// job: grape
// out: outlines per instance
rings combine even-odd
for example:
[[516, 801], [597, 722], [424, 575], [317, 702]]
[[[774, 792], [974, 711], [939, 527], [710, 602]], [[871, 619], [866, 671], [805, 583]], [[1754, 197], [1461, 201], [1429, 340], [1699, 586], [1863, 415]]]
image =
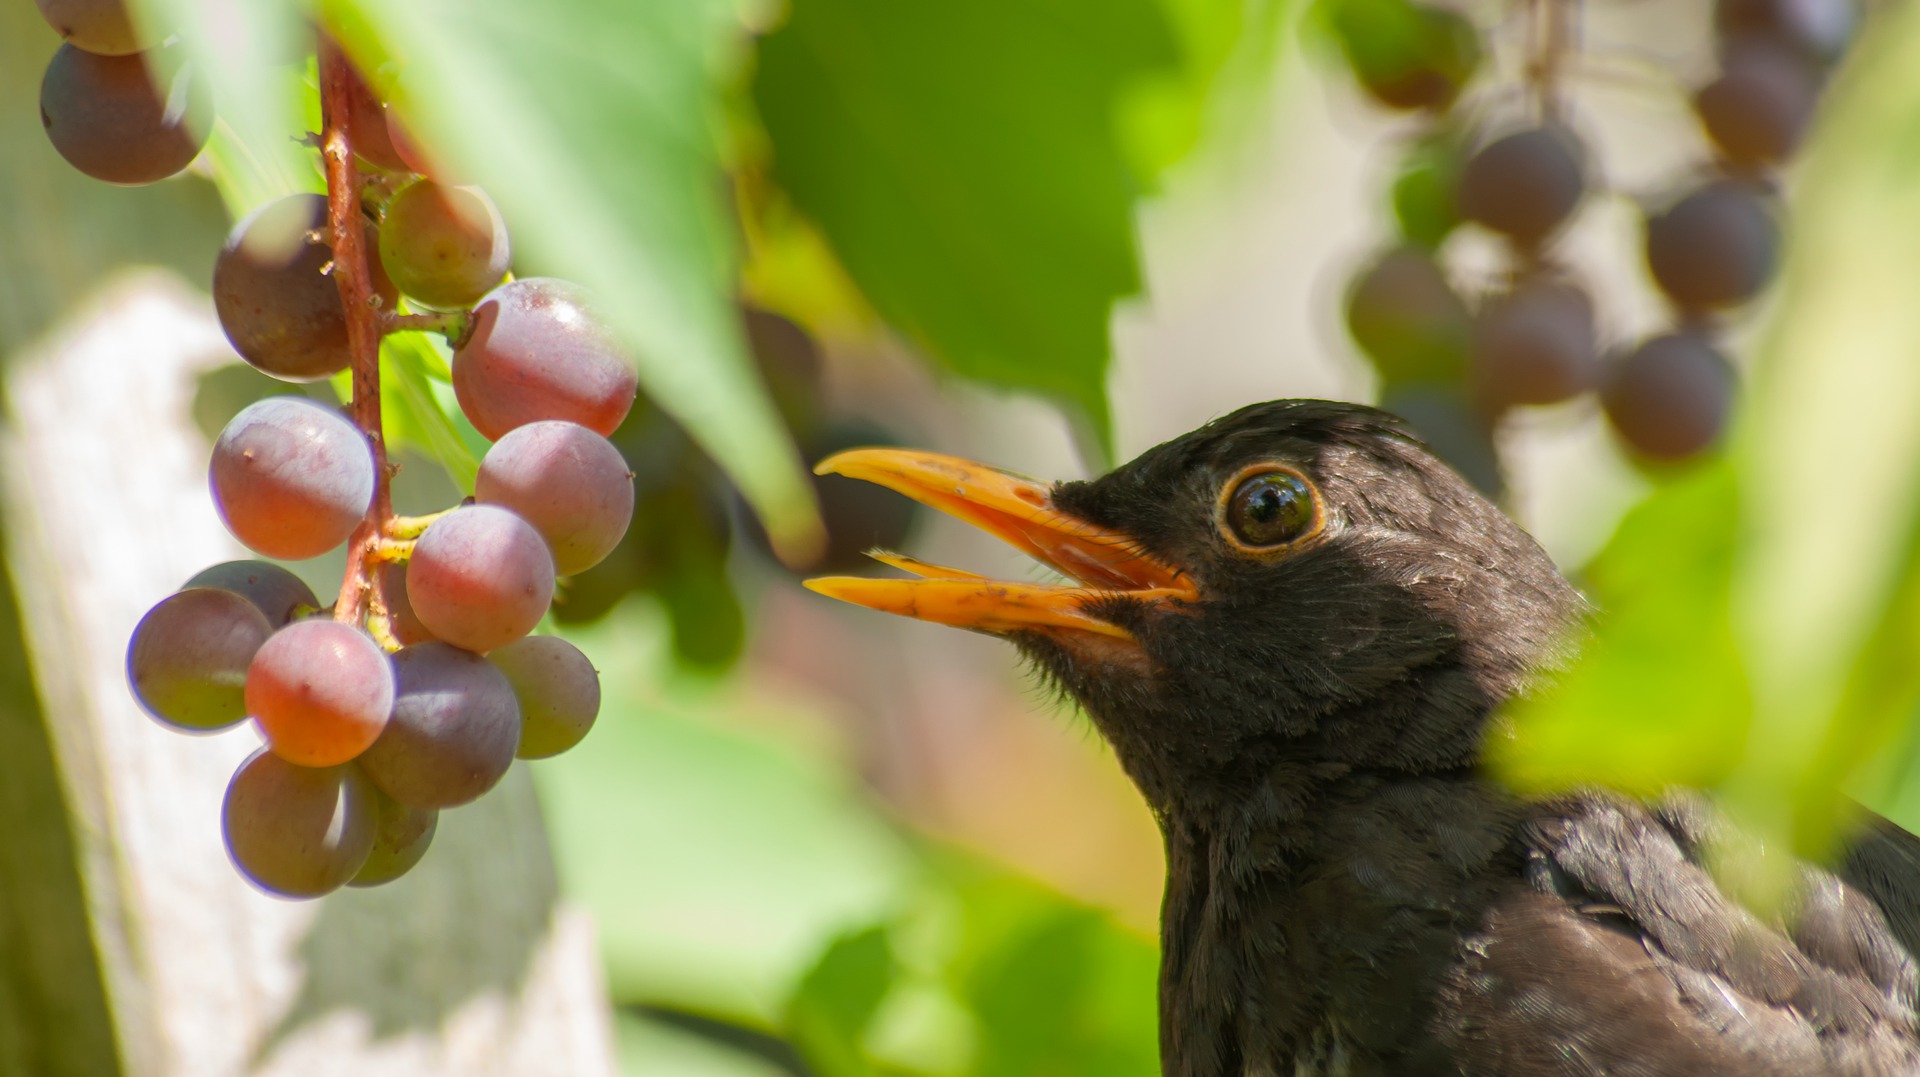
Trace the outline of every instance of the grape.
[[362, 630], [328, 619], [298, 621], [279, 630], [258, 650], [246, 676], [245, 702], [273, 753], [292, 763], [312, 767], [332, 766], [356, 758], [373, 743], [387, 723], [395, 701], [395, 678], [390, 658]]
[[348, 106], [345, 124], [349, 141], [356, 155], [379, 168], [395, 171], [410, 171], [409, 167], [396, 150], [389, 136], [386, 107], [358, 69], [348, 67]]
[[1474, 383], [1480, 399], [1496, 411], [1507, 406], [1553, 404], [1570, 398], [1586, 390], [1594, 380], [1597, 357], [1593, 304], [1584, 292], [1572, 284], [1549, 280], [1530, 280], [1489, 303], [1478, 318], [1474, 342]]
[[1735, 379], [1731, 365], [1708, 341], [1693, 333], [1676, 333], [1650, 339], [1614, 366], [1601, 393], [1602, 403], [1615, 430], [1640, 455], [1660, 461], [1680, 460], [1705, 450], [1719, 438], [1731, 410]]
[[[263, 205], [236, 224], [215, 262], [213, 281], [215, 309], [223, 329], [236, 351], [256, 368], [285, 381], [312, 381], [344, 371], [350, 360], [344, 309], [336, 282], [330, 273], [333, 257], [328, 235], [326, 199], [318, 194], [294, 194]], [[397, 295], [376, 259], [369, 259], [375, 293], [390, 307]], [[377, 241], [369, 223], [367, 250], [372, 251]]]
[[1388, 387], [1382, 394], [1380, 407], [1402, 417], [1427, 446], [1488, 497], [1498, 497], [1503, 485], [1499, 459], [1488, 422], [1472, 408], [1464, 393], [1456, 386], [1428, 383]]
[[411, 605], [406, 586], [407, 566], [403, 563], [385, 562], [378, 568], [383, 595], [389, 619], [389, 628], [395, 640], [403, 646], [432, 639], [433, 635], [419, 620]]
[[1435, 250], [1460, 223], [1457, 191], [1461, 161], [1451, 139], [1435, 138], [1416, 146], [1403, 162], [1391, 192], [1392, 207], [1401, 236], [1412, 246], [1429, 251]]
[[311, 589], [300, 577], [277, 565], [259, 561], [232, 561], [212, 566], [193, 576], [182, 586], [219, 588], [244, 596], [265, 615], [270, 626], [277, 628], [292, 621], [299, 611], [317, 609], [320, 603]]
[[123, 0], [36, 0], [40, 13], [66, 42], [89, 53], [105, 56], [122, 56], [142, 51], [157, 43], [157, 35], [142, 33], [130, 17]]
[[400, 803], [425, 810], [466, 804], [494, 786], [510, 767], [521, 734], [518, 705], [506, 676], [483, 657], [442, 642], [429, 642], [404, 648], [392, 657], [399, 687], [390, 723], [359, 764], [376, 785]]
[[556, 572], [567, 576], [590, 568], [610, 554], [625, 533], [633, 514], [634, 488], [625, 460], [611, 442], [586, 428], [570, 422], [547, 420], [516, 427], [501, 438], [483, 458], [474, 491], [479, 502], [499, 504], [514, 511], [537, 529], [551, 548]]
[[364, 864], [346, 884], [353, 887], [370, 887], [384, 884], [400, 877], [413, 868], [425, 854], [437, 829], [438, 811], [405, 806], [370, 784], [376, 815], [371, 852]]
[[230, 422], [214, 446], [209, 476], [217, 509], [232, 533], [253, 551], [289, 561], [321, 555], [345, 541], [368, 510], [374, 493], [375, 477], [371, 449], [361, 432], [335, 411], [303, 397], [278, 396], [247, 406]]
[[1827, 61], [1837, 57], [1845, 48], [1854, 31], [1856, 16], [1853, 0], [1717, 0], [1714, 13], [1714, 26], [1721, 38], [1732, 44], [1755, 41], [1792, 48], [1816, 60]]
[[598, 674], [584, 654], [566, 640], [551, 636], [529, 636], [492, 652], [486, 659], [502, 671], [516, 696], [522, 721], [516, 755], [524, 759], [546, 758], [568, 750], [585, 737], [596, 717], [602, 700]]
[[427, 306], [452, 309], [467, 308], [500, 282], [510, 266], [510, 248], [505, 224], [491, 200], [478, 187], [451, 187], [423, 178], [402, 189], [389, 204], [379, 232], [379, 254], [383, 266], [400, 291]]
[[455, 510], [431, 524], [417, 542], [409, 562], [406, 587], [413, 610], [435, 637], [471, 651], [486, 652], [526, 635], [537, 623], [552, 600], [555, 577], [553, 559], [537, 529], [512, 512], [495, 506], [475, 504]]
[[1754, 297], [1773, 275], [1777, 258], [1777, 223], [1759, 193], [1745, 184], [1720, 180], [1691, 192], [1660, 214], [1648, 218], [1646, 229], [1646, 255], [1649, 268], [1658, 286], [1681, 309], [1691, 311], [1711, 310], [1737, 305]]
[[634, 401], [638, 379], [611, 336], [593, 317], [584, 292], [569, 283], [548, 278], [524, 278], [503, 285], [487, 295], [475, 309], [471, 334], [452, 359], [452, 380], [461, 409], [481, 434], [494, 441], [516, 426], [545, 419], [569, 420], [609, 436], [620, 424]]
[[66, 44], [60, 47], [48, 65], [41, 85], [40, 112], [46, 133], [59, 154], [78, 171], [97, 179], [121, 185], [140, 185], [155, 182], [181, 171], [200, 153], [211, 126], [212, 100], [206, 81], [171, 48], [121, 56], [102, 56]]
[[1332, 26], [1349, 63], [1363, 88], [1374, 98], [1391, 108], [1445, 110], [1454, 100], [1480, 61], [1479, 37], [1472, 23], [1455, 12], [1399, 0], [1351, 0], [1334, 8]]
[[1424, 252], [1405, 248], [1389, 251], [1361, 271], [1351, 286], [1346, 301], [1347, 326], [1354, 340], [1388, 382], [1426, 381], [1445, 382], [1457, 380], [1464, 369], [1472, 328], [1471, 314], [1432, 257]]
[[1486, 144], [1469, 157], [1462, 169], [1457, 201], [1462, 216], [1505, 236], [1523, 247], [1536, 247], [1566, 220], [1583, 196], [1585, 185], [1583, 155], [1578, 139], [1562, 127], [1539, 127], [1512, 133]]
[[246, 718], [243, 686], [249, 664], [273, 631], [266, 617], [247, 599], [230, 591], [192, 585], [158, 603], [143, 617], [131, 636], [126, 671], [134, 697], [148, 713], [169, 726], [190, 731], [216, 730]]
[[367, 860], [374, 841], [376, 808], [372, 786], [352, 766], [312, 768], [291, 764], [263, 748], [248, 758], [236, 772], [227, 789], [222, 810], [222, 827], [229, 855], [240, 872], [261, 889], [286, 897], [311, 898], [333, 891], [351, 879]]
[[1798, 146], [1812, 116], [1818, 92], [1817, 81], [1801, 59], [1778, 48], [1750, 45], [1728, 51], [1722, 74], [1698, 92], [1693, 106], [1711, 140], [1730, 164], [1746, 168], [1777, 164], [1788, 158]]

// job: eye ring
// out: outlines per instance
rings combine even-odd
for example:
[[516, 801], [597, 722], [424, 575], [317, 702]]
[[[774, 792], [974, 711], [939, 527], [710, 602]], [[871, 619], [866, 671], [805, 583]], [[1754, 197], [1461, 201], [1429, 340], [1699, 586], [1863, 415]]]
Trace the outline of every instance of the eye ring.
[[1239, 552], [1265, 557], [1293, 547], [1321, 532], [1325, 519], [1323, 503], [1316, 486], [1300, 472], [1288, 467], [1267, 463], [1245, 467], [1221, 487], [1216, 510], [1216, 526], [1222, 538]]

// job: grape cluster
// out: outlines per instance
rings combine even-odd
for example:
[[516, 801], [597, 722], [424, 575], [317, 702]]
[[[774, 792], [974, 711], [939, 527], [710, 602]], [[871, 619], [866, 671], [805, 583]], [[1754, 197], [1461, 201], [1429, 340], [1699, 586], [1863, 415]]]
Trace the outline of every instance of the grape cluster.
[[[266, 891], [297, 898], [390, 881], [411, 869], [429, 846], [440, 810], [471, 802], [497, 784], [514, 761], [562, 753], [585, 737], [599, 709], [599, 676], [582, 652], [557, 637], [531, 635], [554, 601], [557, 579], [590, 570], [618, 547], [635, 513], [633, 475], [610, 439], [636, 400], [636, 375], [580, 288], [552, 278], [509, 279], [510, 249], [502, 219], [484, 192], [417, 174], [418, 154], [368, 85], [323, 42], [322, 78], [335, 77], [327, 126], [359, 159], [329, 158], [329, 196], [296, 194], [255, 209], [237, 224], [214, 262], [215, 313], [237, 352], [259, 371], [296, 383], [353, 371], [352, 415], [302, 395], [273, 395], [242, 408], [216, 438], [208, 471], [213, 500], [230, 533], [263, 558], [300, 561], [346, 546], [348, 568], [338, 599], [326, 605], [291, 571], [265, 560], [210, 567], [146, 613], [131, 638], [126, 668], [134, 697], [161, 724], [191, 733], [221, 730], [250, 719], [264, 743], [233, 775], [222, 814], [226, 843], [237, 869]], [[378, 405], [378, 367], [355, 343], [357, 318], [374, 333], [436, 331], [449, 338], [451, 384], [462, 414], [492, 443], [479, 468], [473, 499], [429, 517], [393, 516]], [[366, 310], [346, 299], [351, 283], [364, 288]], [[357, 246], [336, 249], [357, 230]]]
[[131, 20], [122, 0], [37, 0], [40, 12], [65, 41], [49, 62], [41, 84], [40, 111], [45, 131], [56, 150], [76, 169], [99, 180], [122, 185], [146, 185], [180, 172], [197, 156], [211, 131], [212, 95], [205, 78], [186, 61], [180, 46], [159, 44], [163, 36]]
[[[1593, 391], [1619, 440], [1639, 460], [1682, 461], [1711, 449], [1727, 427], [1736, 388], [1734, 370], [1715, 340], [1724, 319], [1757, 296], [1773, 278], [1778, 261], [1780, 205], [1773, 171], [1790, 159], [1811, 121], [1822, 85], [1852, 32], [1851, 0], [1718, 0], [1713, 4], [1717, 71], [1688, 101], [1712, 156], [1670, 197], [1642, 203], [1646, 273], [1672, 315], [1669, 326], [1643, 340], [1622, 344], [1610, 340], [1578, 273], [1556, 248], [1556, 240], [1585, 203], [1602, 195], [1595, 160], [1567, 104], [1567, 84], [1580, 74], [1573, 48], [1579, 0], [1525, 4], [1524, 115], [1512, 115], [1510, 87], [1473, 88], [1472, 81], [1499, 39], [1495, 27], [1479, 28], [1457, 11], [1418, 0], [1324, 0], [1324, 20], [1361, 89], [1378, 105], [1412, 116], [1411, 133], [1391, 193], [1397, 240], [1362, 266], [1346, 291], [1345, 316], [1350, 335], [1381, 376], [1383, 404], [1405, 414], [1472, 479], [1492, 491], [1501, 482], [1491, 432], [1511, 408], [1559, 403]], [[1464, 224], [1497, 239], [1505, 266], [1491, 283], [1462, 296], [1449, 269], [1446, 242]]]

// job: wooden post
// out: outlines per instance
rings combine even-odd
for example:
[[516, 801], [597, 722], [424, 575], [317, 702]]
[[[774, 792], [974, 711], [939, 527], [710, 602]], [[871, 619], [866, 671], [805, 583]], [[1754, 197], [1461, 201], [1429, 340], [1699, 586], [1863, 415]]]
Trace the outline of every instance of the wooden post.
[[[0, 842], [17, 842], [23, 825], [37, 838], [68, 833], [67, 873], [26, 871], [0, 860], [0, 1032], [51, 1008], [69, 1013], [74, 1035], [101, 1036], [100, 999], [111, 1012], [112, 1043], [36, 1056], [48, 1077], [118, 1072], [139, 1077], [478, 1075], [597, 1077], [614, 1073], [609, 1011], [589, 920], [560, 901], [538, 806], [522, 764], [477, 804], [444, 813], [434, 847], [412, 874], [384, 888], [343, 891], [314, 902], [288, 902], [255, 891], [229, 865], [220, 836], [219, 808], [229, 773], [258, 742], [250, 726], [200, 738], [166, 730], [142, 714], [125, 687], [124, 662], [129, 633], [143, 613], [201, 567], [246, 555], [217, 522], [205, 481], [209, 444], [189, 418], [197, 373], [234, 359], [204, 300], [169, 276], [147, 271], [114, 281], [57, 334], [11, 364], [6, 381], [11, 420], [0, 440], [7, 564], [16, 587], [45, 727], [41, 753], [0, 758], [0, 807], [32, 813]], [[74, 925], [39, 951], [14, 953], [8, 932], [10, 910], [84, 900], [92, 953], [73, 947]], [[56, 960], [98, 962], [91, 996], [84, 968], [41, 994], [21, 965]], [[51, 840], [33, 862], [59, 862], [60, 840]], [[34, 740], [12, 725], [0, 748]], [[20, 693], [5, 684], [0, 709]], [[46, 814], [64, 799], [66, 820]]]

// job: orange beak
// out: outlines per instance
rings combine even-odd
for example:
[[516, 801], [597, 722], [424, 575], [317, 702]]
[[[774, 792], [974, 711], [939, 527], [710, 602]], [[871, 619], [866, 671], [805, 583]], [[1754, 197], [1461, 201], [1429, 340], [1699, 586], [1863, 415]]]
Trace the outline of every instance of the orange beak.
[[1077, 582], [1068, 585], [1001, 581], [885, 551], [870, 551], [868, 555], [919, 579], [817, 578], [805, 582], [815, 592], [874, 609], [951, 626], [996, 633], [1030, 630], [1077, 631], [1130, 640], [1127, 630], [1087, 612], [1087, 607], [1118, 596], [1154, 602], [1191, 602], [1196, 596], [1195, 586], [1178, 571], [1153, 558], [1127, 536], [1096, 527], [1053, 507], [1050, 486], [972, 462], [939, 454], [895, 449], [857, 449], [835, 454], [815, 467], [818, 474], [838, 474], [877, 483], [983, 529]]

